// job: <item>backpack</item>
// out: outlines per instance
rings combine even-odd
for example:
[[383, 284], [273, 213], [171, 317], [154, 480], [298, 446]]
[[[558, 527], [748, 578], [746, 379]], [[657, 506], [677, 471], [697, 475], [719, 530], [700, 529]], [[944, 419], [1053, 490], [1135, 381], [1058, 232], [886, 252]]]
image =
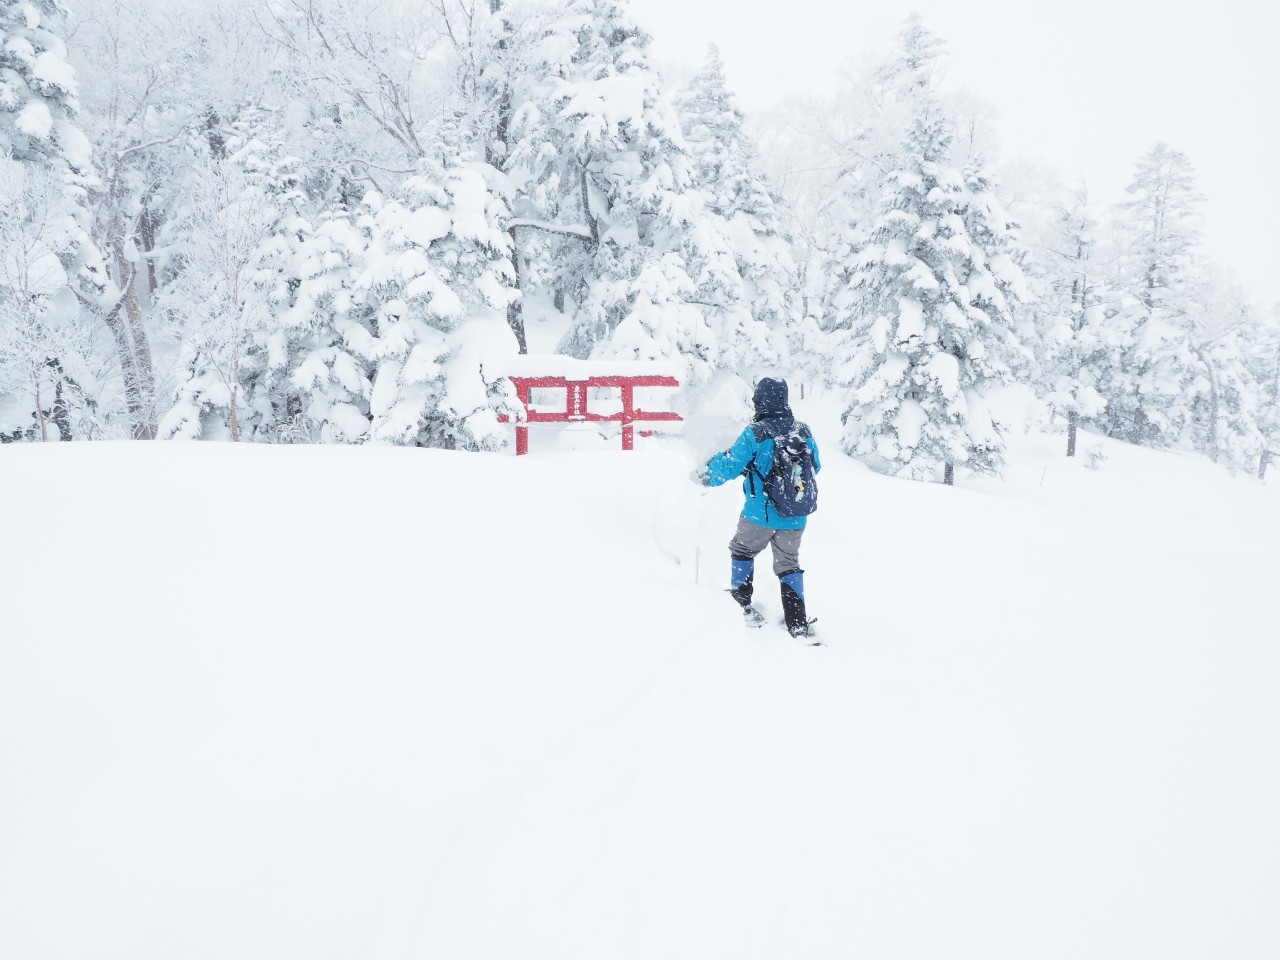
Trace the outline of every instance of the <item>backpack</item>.
[[765, 494], [779, 517], [790, 518], [806, 516], [817, 510], [817, 485], [812, 453], [807, 441], [811, 433], [806, 425], [796, 421], [787, 433], [775, 434], [759, 423], [754, 427], [757, 443], [771, 437], [774, 441], [773, 461], [767, 472], [762, 474], [753, 459], [748, 469], [760, 479]]

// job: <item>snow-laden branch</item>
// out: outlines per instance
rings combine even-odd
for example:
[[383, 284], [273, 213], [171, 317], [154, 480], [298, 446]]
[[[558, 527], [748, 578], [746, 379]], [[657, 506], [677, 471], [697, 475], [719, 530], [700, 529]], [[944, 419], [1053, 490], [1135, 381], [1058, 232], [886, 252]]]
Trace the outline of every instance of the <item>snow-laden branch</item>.
[[507, 226], [511, 228], [525, 227], [555, 234], [577, 237], [586, 241], [591, 241], [595, 239], [589, 228], [582, 225], [565, 225], [530, 219], [512, 219]]

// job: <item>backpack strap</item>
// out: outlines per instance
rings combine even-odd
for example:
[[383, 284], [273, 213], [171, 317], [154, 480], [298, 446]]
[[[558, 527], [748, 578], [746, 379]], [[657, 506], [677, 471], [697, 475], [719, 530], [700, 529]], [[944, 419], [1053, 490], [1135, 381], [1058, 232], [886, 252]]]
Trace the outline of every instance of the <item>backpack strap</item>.
[[[764, 498], [764, 519], [768, 520], [770, 501], [767, 485], [767, 475], [759, 469], [754, 453], [744, 472], [749, 484], [750, 494], [753, 499], [758, 495]], [[763, 443], [766, 439], [773, 440], [775, 460], [777, 455], [777, 444], [783, 435], [770, 430], [764, 424], [753, 424], [751, 428], [757, 444]], [[760, 480], [760, 492], [756, 493], [756, 478]]]

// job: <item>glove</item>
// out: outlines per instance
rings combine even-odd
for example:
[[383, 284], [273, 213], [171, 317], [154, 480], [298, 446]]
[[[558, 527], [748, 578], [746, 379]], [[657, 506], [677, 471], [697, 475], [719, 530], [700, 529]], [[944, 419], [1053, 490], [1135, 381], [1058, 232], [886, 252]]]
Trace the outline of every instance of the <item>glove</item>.
[[697, 484], [701, 486], [709, 486], [709, 480], [706, 465], [693, 469], [690, 475], [690, 479]]

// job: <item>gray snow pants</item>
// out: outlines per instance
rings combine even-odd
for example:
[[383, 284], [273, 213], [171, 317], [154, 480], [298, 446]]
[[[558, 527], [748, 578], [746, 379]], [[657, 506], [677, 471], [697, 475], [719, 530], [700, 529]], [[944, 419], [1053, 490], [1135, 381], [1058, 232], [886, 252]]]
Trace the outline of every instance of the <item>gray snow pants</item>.
[[800, 572], [798, 558], [803, 529], [781, 530], [758, 525], [741, 516], [736, 531], [729, 544], [730, 555], [737, 560], [753, 558], [768, 546], [772, 546], [773, 572], [780, 577], [789, 573]]

